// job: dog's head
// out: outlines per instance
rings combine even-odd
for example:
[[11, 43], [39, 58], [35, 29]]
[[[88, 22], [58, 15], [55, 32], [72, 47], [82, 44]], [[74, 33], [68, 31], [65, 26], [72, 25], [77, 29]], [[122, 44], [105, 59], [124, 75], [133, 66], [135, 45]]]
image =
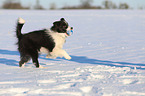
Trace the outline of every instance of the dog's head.
[[51, 26], [51, 30], [59, 33], [66, 33], [68, 36], [67, 32], [72, 30], [73, 28], [74, 27], [70, 27], [67, 22], [66, 22], [64, 18], [61, 18], [60, 21], [58, 21], [54, 22], [52, 28]]

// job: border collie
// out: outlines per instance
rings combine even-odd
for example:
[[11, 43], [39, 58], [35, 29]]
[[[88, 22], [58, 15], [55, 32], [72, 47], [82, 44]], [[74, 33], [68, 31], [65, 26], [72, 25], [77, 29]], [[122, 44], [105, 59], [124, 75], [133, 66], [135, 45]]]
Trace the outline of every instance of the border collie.
[[50, 58], [63, 57], [69, 60], [71, 59], [71, 58], [66, 51], [62, 49], [65, 42], [66, 37], [70, 35], [66, 32], [72, 31], [73, 27], [69, 27], [67, 22], [66, 22], [64, 18], [61, 18], [60, 21], [58, 21], [54, 22], [52, 27], [49, 29], [38, 30], [24, 34], [21, 33], [21, 30], [25, 22], [25, 20], [21, 18], [19, 18], [17, 24], [16, 31], [16, 35], [18, 39], [18, 43], [17, 41], [18, 48], [20, 55], [19, 67], [21, 67], [31, 59], [32, 59], [34, 65], [38, 68], [40, 67], [38, 59], [39, 55], [40, 52], [45, 53], [48, 55], [45, 57]]

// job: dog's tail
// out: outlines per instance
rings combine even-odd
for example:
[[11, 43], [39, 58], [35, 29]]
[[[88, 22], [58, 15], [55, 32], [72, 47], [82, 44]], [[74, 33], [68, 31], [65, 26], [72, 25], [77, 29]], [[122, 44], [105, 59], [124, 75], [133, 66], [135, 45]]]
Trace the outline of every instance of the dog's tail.
[[25, 20], [21, 18], [19, 18], [17, 24], [16, 31], [16, 35], [19, 40], [21, 39], [22, 35], [21, 30], [25, 22]]

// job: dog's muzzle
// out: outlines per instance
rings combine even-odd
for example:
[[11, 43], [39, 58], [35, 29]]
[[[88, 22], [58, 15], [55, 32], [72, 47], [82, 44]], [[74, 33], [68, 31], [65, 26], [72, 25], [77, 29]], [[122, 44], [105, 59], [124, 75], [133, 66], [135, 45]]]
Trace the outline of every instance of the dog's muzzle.
[[67, 34], [69, 36], [71, 36], [73, 33], [73, 27], [68, 27], [66, 35]]

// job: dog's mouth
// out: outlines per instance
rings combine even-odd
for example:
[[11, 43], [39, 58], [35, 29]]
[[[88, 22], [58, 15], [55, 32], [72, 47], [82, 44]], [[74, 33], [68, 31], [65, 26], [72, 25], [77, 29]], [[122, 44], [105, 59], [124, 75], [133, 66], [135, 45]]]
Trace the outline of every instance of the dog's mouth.
[[68, 27], [67, 30], [67, 34], [66, 32], [67, 36], [71, 36], [73, 33], [73, 27]]

